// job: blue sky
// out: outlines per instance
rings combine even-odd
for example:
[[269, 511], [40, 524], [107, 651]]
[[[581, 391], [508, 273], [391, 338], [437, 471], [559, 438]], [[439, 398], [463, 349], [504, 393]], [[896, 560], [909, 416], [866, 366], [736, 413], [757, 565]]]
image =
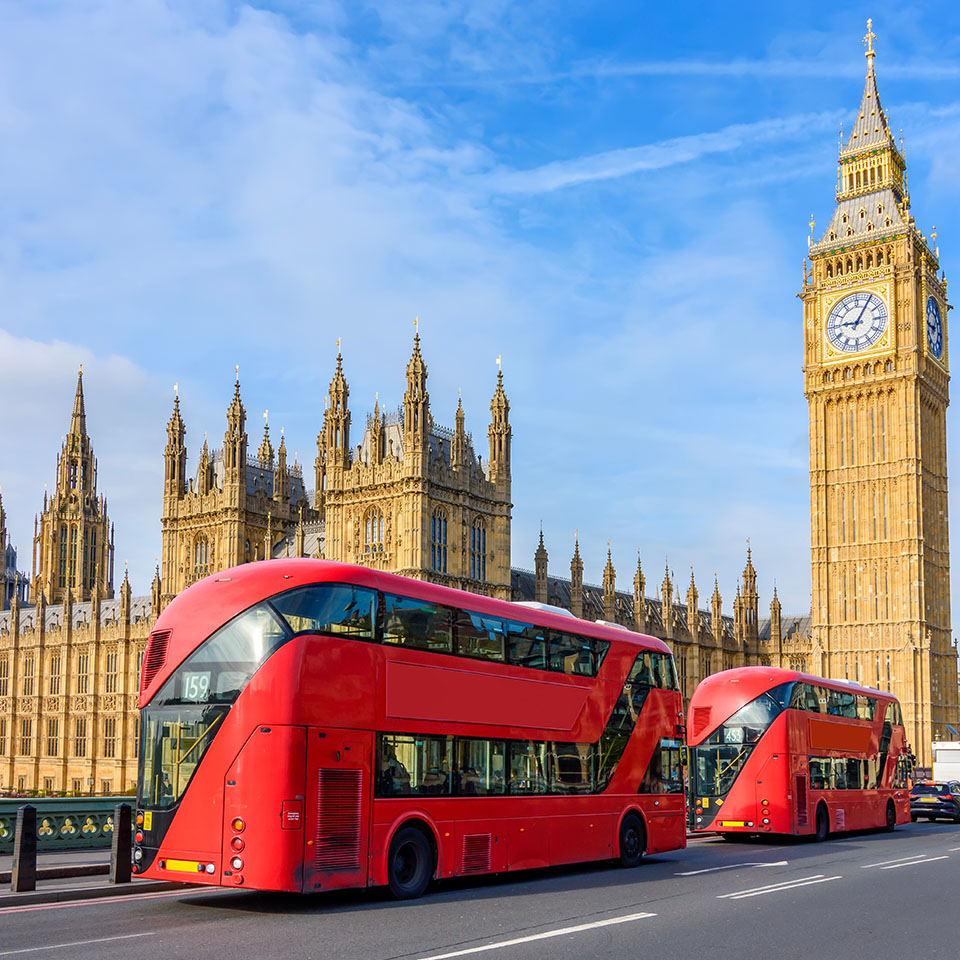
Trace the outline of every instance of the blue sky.
[[[809, 610], [809, 516], [806, 405], [802, 395], [799, 287], [810, 214], [823, 227], [832, 211], [839, 126], [853, 122], [863, 87], [865, 20], [874, 17], [880, 95], [894, 128], [903, 128], [914, 214], [925, 232], [935, 224], [948, 280], [958, 256], [960, 12], [953, 4], [843, 3], [785, 14], [774, 4], [423, 0], [242, 5], [206, 0], [82, 0], [0, 4], [0, 483], [12, 538], [28, 568], [32, 524], [69, 420], [77, 363], [84, 362], [89, 427], [117, 536], [117, 565], [128, 561], [134, 590], [146, 591], [160, 545], [161, 457], [175, 380], [179, 382], [193, 465], [205, 432], [220, 440], [237, 363], [255, 448], [265, 407], [275, 436], [283, 425], [290, 449], [311, 465], [339, 336], [357, 424], [378, 395], [388, 406], [400, 403], [414, 315], [419, 315], [435, 419], [452, 425], [458, 387], [482, 455], [499, 353], [515, 425], [513, 563], [529, 568], [541, 519], [554, 573], [567, 573], [577, 528], [589, 580], [598, 581], [610, 539], [620, 586], [628, 589], [640, 548], [651, 594], [668, 561], [684, 590], [693, 564], [704, 600], [717, 570], [728, 611], [750, 537], [765, 606], [775, 578], [786, 612]], [[956, 433], [950, 416], [951, 474], [957, 477]]]

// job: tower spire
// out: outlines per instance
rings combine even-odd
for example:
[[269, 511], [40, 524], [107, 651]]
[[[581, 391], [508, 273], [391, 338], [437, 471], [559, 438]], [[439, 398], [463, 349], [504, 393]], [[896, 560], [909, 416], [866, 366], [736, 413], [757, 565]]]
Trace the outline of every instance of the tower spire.
[[82, 374], [82, 363], [78, 372], [78, 378], [71, 422], [70, 433], [77, 436], [82, 436], [86, 435], [85, 408], [84, 400]]

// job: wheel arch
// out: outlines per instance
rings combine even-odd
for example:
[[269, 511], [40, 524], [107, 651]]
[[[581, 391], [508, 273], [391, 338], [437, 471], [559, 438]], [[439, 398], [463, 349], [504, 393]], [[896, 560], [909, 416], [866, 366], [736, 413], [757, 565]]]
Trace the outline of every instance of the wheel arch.
[[387, 877], [387, 863], [390, 847], [396, 834], [402, 829], [408, 827], [415, 827], [424, 833], [431, 845], [434, 855], [434, 866], [432, 878], [437, 880], [441, 875], [441, 866], [443, 862], [443, 845], [440, 831], [432, 817], [422, 809], [415, 808], [403, 811], [391, 823], [386, 833], [383, 849], [380, 853], [377, 873], [379, 877]]
[[649, 838], [649, 828], [646, 816], [642, 808], [636, 804], [630, 804], [622, 810], [616, 824], [615, 843], [616, 856], [620, 857], [620, 836], [623, 823], [627, 816], [631, 814], [635, 814], [640, 818], [644, 833], [644, 845], [643, 852], [645, 856], [648, 852]]

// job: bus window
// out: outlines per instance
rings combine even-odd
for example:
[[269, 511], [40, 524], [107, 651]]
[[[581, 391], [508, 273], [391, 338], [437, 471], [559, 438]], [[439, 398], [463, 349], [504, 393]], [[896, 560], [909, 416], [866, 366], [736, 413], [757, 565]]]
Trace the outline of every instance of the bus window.
[[664, 689], [677, 689], [676, 676], [672, 657], [668, 654], [650, 652], [652, 667], [652, 672], [655, 686]]
[[584, 676], [595, 676], [609, 645], [607, 641], [582, 637], [558, 631], [550, 631], [550, 669], [559, 672]]
[[385, 604], [383, 642], [445, 653], [452, 653], [452, 619], [450, 609], [426, 601], [385, 594]]
[[375, 635], [375, 623], [377, 596], [375, 591], [345, 584], [324, 584], [299, 588], [274, 597], [269, 601], [284, 618], [294, 634], [313, 633], [340, 635], [361, 639], [373, 639]]
[[683, 793], [684, 787], [681, 759], [681, 741], [665, 738], [660, 741], [659, 747], [654, 749], [649, 765], [638, 789], [638, 793], [662, 794], [667, 793]]
[[509, 790], [511, 794], [541, 794], [547, 792], [546, 763], [546, 743], [537, 741], [511, 741], [510, 746], [510, 775]]
[[[847, 781], [847, 761], [842, 758], [834, 758], [832, 762], [833, 764], [833, 771], [834, 789], [849, 789], [850, 787]], [[855, 788], [857, 784], [852, 785]]]
[[591, 793], [594, 789], [594, 746], [590, 743], [564, 743], [554, 742], [549, 745], [550, 772], [549, 779], [550, 792], [562, 794]]
[[856, 696], [857, 717], [862, 720], [873, 720], [876, 712], [877, 702], [876, 698], [872, 698], [860, 695]]
[[891, 716], [889, 722], [894, 725], [903, 726], [903, 721], [902, 714], [900, 705], [898, 701], [892, 701], [890, 704], [890, 710]]
[[828, 691], [827, 706], [827, 713], [831, 715], [854, 719], [857, 718], [856, 698], [854, 694], [845, 691], [831, 690]]
[[507, 621], [505, 625], [508, 647], [508, 662], [521, 666], [538, 669], [547, 669], [546, 650], [547, 652], [546, 628], [522, 623]]
[[823, 790], [832, 789], [832, 761], [828, 758], [819, 758], [809, 757], [809, 772], [810, 788], [814, 790]]
[[455, 652], [459, 655], [503, 662], [505, 658], [504, 626], [500, 619], [466, 611], [455, 611]]
[[505, 743], [499, 740], [457, 739], [456, 744], [457, 765], [454, 774], [454, 792], [461, 796], [479, 796], [502, 795], [506, 792]]
[[378, 796], [391, 796], [400, 794], [425, 796], [451, 795], [451, 772], [452, 738], [413, 735], [383, 734], [379, 738], [379, 761]]
[[794, 686], [789, 704], [790, 708], [812, 712], [819, 712], [819, 703], [815, 688], [809, 684], [799, 682]]

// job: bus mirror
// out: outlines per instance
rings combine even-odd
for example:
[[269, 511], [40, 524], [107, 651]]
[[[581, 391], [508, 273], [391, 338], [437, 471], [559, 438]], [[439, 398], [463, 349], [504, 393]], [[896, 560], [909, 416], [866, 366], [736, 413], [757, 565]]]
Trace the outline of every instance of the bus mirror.
[[688, 747], [685, 745], [681, 745], [680, 750], [680, 760], [681, 766], [688, 766]]

